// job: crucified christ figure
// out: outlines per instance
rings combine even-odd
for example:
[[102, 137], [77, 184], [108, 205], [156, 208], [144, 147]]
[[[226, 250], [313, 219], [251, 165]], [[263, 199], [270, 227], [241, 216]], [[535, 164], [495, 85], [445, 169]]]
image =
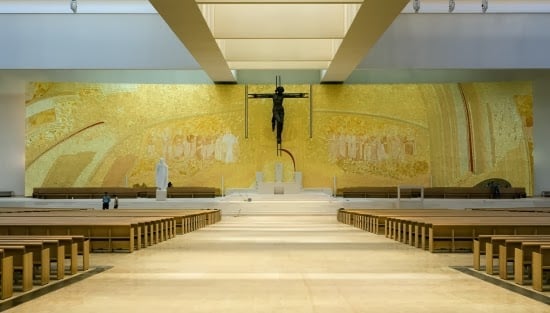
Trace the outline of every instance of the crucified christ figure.
[[284, 89], [282, 86], [278, 86], [273, 97], [272, 119], [271, 124], [272, 122], [272, 132], [277, 128], [277, 143], [280, 144], [282, 140], [282, 133], [284, 122], [284, 109], [283, 105], [284, 95]]
[[271, 123], [273, 132], [276, 128], [277, 140], [277, 144], [280, 145], [282, 141], [282, 134], [284, 122], [284, 111], [283, 100], [286, 98], [307, 98], [309, 94], [305, 93], [284, 93], [284, 88], [281, 86], [276, 86], [275, 93], [255, 94], [249, 94], [249, 98], [270, 98], [273, 100], [272, 117]]

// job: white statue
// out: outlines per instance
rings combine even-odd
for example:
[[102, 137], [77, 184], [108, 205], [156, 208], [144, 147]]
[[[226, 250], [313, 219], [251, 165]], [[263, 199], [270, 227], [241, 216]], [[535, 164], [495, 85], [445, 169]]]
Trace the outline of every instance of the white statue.
[[156, 166], [156, 185], [157, 189], [162, 190], [166, 190], [168, 185], [168, 167], [164, 159], [165, 158], [160, 158], [160, 159]]

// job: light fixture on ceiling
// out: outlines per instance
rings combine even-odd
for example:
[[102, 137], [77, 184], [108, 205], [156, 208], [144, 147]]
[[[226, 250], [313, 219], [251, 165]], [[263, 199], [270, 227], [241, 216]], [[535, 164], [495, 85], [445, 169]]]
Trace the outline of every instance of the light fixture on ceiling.
[[482, 0], [481, 3], [482, 12], [485, 13], [487, 11], [488, 7], [488, 0]]
[[413, 0], [413, 8], [416, 14], [417, 12], [418, 14], [418, 12], [420, 8], [420, 0]]
[[71, 0], [70, 5], [70, 7], [73, 13], [77, 13], [77, 9], [78, 3], [77, 5], [77, 0]]
[[452, 13], [454, 11], [455, 7], [455, 0], [449, 0], [449, 13]]

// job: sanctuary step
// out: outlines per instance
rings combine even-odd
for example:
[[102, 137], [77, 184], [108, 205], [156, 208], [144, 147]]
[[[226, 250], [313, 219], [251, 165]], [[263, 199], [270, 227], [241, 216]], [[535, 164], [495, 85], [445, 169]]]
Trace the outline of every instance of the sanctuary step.
[[[149, 198], [127, 199], [120, 199], [120, 208], [145, 209], [166, 208], [189, 209], [220, 209], [222, 216], [263, 215], [336, 215], [339, 208], [354, 208], [363, 209], [367, 208], [386, 209], [392, 209], [397, 208], [397, 199], [387, 198], [361, 198], [353, 199], [330, 196], [330, 189], [324, 190], [307, 190], [297, 194], [259, 194], [250, 189], [229, 190], [224, 197], [210, 198], [169, 198], [164, 201], [159, 201]], [[402, 199], [399, 204], [399, 208], [446, 208], [453, 209], [476, 208], [535, 208], [550, 207], [550, 197], [534, 197], [533, 198], [511, 199], [425, 199], [421, 202], [417, 199]], [[1, 197], [0, 202], [0, 208], [68, 208], [101, 209], [101, 199], [40, 199], [24, 197]]]

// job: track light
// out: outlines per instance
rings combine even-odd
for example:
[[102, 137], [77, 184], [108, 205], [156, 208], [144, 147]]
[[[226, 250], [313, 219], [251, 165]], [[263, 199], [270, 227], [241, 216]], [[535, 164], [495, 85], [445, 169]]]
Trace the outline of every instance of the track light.
[[416, 14], [417, 12], [418, 14], [418, 12], [420, 8], [420, 0], [413, 0], [413, 8]]
[[452, 13], [454, 11], [455, 7], [455, 0], [449, 0], [449, 13]]
[[70, 5], [70, 7], [73, 13], [77, 13], [77, 0], [71, 0]]
[[485, 13], [487, 11], [488, 7], [488, 0], [482, 0], [481, 3], [482, 12]]

